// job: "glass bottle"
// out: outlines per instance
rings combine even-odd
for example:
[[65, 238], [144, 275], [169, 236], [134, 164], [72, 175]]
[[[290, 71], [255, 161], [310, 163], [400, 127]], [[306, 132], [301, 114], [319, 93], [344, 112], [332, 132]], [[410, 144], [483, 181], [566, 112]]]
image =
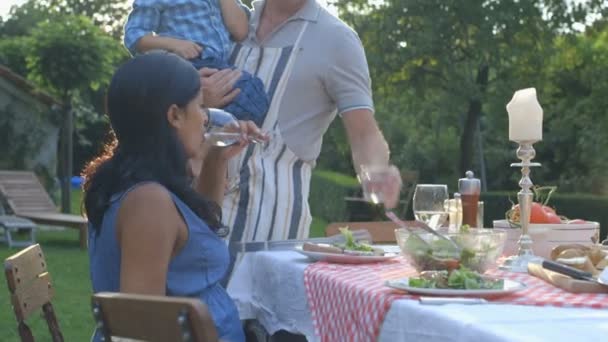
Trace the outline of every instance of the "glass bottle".
[[463, 212], [463, 217], [462, 224], [466, 224], [472, 227], [477, 227], [477, 217], [479, 197], [480, 197], [481, 186], [480, 179], [474, 178], [474, 174], [471, 170], [466, 172], [466, 177], [459, 179], [458, 186], [461, 197]]
[[461, 195], [458, 193], [454, 193], [454, 198], [449, 200], [448, 201], [448, 206], [447, 210], [449, 215], [449, 222], [448, 231], [451, 233], [457, 233], [462, 225], [462, 206]]

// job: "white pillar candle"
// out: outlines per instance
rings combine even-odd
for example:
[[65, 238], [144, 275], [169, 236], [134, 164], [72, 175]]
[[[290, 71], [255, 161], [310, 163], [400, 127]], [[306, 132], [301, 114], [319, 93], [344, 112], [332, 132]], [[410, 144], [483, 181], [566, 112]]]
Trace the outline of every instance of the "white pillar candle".
[[509, 118], [509, 140], [519, 142], [525, 141], [534, 142], [542, 140], [542, 129], [543, 111], [538, 101], [535, 88], [527, 88], [515, 92], [512, 99], [506, 106]]

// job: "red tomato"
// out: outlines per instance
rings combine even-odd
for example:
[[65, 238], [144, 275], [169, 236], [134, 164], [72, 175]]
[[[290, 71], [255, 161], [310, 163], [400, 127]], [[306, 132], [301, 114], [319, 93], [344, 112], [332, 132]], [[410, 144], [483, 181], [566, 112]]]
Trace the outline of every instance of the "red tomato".
[[531, 207], [530, 222], [531, 223], [547, 223], [547, 213], [544, 209], [543, 211], [543, 207], [540, 203], [534, 202], [533, 202]]
[[[543, 205], [537, 202], [533, 202], [531, 206], [530, 223], [536, 224], [549, 223], [560, 224], [561, 220], [553, 208]], [[519, 205], [514, 205], [513, 209], [516, 213], [517, 218], [519, 218]]]
[[543, 205], [542, 207], [545, 212], [550, 212], [554, 214], [557, 214], [555, 210], [551, 207]]
[[555, 224], [560, 224], [562, 223], [561, 218], [554, 213], [546, 211], [545, 214], [546, 214], [545, 219], [546, 217], [546, 222], [544, 223]]

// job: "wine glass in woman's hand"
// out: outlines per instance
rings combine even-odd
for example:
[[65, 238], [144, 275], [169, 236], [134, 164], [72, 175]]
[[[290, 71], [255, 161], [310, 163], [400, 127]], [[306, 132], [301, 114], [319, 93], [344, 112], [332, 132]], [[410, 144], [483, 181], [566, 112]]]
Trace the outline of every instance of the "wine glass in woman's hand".
[[208, 120], [204, 136], [206, 142], [214, 146], [224, 147], [233, 145], [239, 143], [243, 138], [253, 143], [265, 143], [268, 139], [266, 135], [260, 132], [259, 134], [243, 136], [241, 125], [237, 119], [230, 113], [221, 109], [213, 108], [207, 108]]

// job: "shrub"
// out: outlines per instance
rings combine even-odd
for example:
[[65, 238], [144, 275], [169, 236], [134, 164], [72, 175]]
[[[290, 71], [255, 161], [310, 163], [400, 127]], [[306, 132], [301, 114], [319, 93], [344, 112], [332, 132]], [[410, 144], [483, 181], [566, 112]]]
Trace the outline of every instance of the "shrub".
[[356, 193], [359, 188], [359, 184], [355, 178], [342, 174], [334, 172], [322, 170], [315, 170], [312, 175], [310, 194], [309, 201], [311, 212], [313, 216], [328, 222], [339, 221], [346, 221], [349, 217], [345, 197], [352, 196]]

